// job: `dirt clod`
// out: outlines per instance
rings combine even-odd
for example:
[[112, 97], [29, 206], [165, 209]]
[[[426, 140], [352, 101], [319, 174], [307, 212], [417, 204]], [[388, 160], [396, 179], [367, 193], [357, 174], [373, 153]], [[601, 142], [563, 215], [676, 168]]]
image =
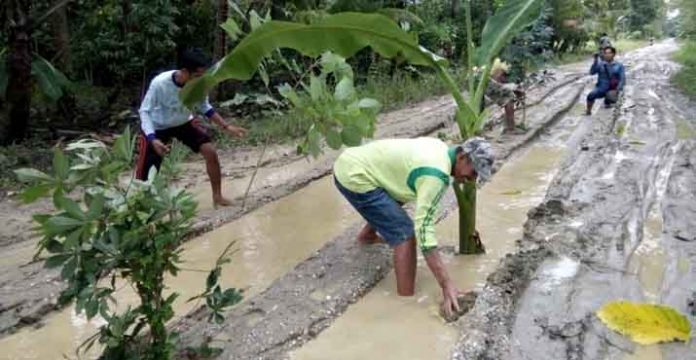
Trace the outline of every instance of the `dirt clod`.
[[440, 308], [440, 315], [447, 323], [453, 322], [459, 319], [460, 317], [469, 312], [469, 311], [474, 305], [478, 296], [478, 293], [474, 291], [470, 291], [460, 295], [457, 300], [459, 305], [460, 311], [454, 313], [450, 316], [447, 316], [444, 312], [442, 308]]

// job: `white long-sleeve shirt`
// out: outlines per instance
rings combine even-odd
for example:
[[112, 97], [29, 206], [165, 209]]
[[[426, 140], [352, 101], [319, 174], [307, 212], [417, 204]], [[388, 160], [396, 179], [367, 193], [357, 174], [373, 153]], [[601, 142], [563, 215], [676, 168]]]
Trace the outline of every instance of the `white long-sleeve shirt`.
[[[174, 75], [176, 70], [164, 72], [158, 75], [152, 80], [145, 97], [142, 102], [139, 111], [141, 122], [141, 129], [150, 141], [155, 138], [155, 131], [166, 129], [182, 125], [190, 120], [192, 113], [179, 99], [179, 92], [182, 87], [175, 82]], [[207, 97], [194, 108], [194, 112], [202, 114], [209, 118], [216, 112], [209, 102]]]

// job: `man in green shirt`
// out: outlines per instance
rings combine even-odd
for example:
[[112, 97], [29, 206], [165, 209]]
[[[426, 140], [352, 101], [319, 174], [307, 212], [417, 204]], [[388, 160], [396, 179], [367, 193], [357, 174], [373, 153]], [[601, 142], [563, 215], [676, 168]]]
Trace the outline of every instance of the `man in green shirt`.
[[[347, 149], [338, 158], [334, 166], [335, 181], [339, 190], [368, 223], [358, 235], [358, 241], [364, 244], [387, 242], [394, 250], [394, 265], [397, 283], [397, 293], [401, 296], [413, 296], [416, 266], [416, 243], [420, 247], [427, 263], [442, 289], [444, 301], [443, 306], [448, 317], [454, 311], [459, 311], [457, 299], [459, 291], [450, 279], [440, 258], [435, 237], [434, 219], [441, 199], [452, 177], [458, 182], [472, 181], [485, 182], [490, 176], [494, 158], [490, 145], [486, 140], [476, 137], [468, 140], [462, 144], [451, 148], [439, 139], [431, 138], [378, 140], [362, 146]], [[416, 200], [415, 216], [413, 222], [402, 208], [402, 204]]]

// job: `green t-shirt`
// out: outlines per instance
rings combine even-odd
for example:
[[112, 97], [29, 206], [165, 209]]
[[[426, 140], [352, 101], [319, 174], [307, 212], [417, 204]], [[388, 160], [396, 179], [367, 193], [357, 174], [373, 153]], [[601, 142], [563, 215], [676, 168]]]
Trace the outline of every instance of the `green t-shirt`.
[[403, 203], [416, 200], [416, 209], [414, 219], [416, 239], [421, 249], [427, 251], [438, 246], [435, 238], [434, 221], [439, 203], [449, 183], [451, 171], [455, 160], [453, 151], [441, 140], [433, 138], [419, 138], [415, 139], [392, 139], [378, 140], [362, 146], [347, 149], [338, 158], [334, 166], [334, 176], [348, 190], [358, 193], [364, 193], [381, 187], [396, 200]]

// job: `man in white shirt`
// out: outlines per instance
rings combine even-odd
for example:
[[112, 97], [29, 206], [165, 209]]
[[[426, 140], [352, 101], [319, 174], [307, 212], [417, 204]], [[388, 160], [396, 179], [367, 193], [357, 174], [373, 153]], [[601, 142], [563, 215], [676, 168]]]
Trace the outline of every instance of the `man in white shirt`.
[[194, 113], [205, 115], [209, 120], [217, 125], [231, 136], [242, 137], [248, 133], [246, 129], [226, 123], [210, 104], [207, 98], [192, 109], [186, 108], [179, 98], [179, 92], [187, 82], [202, 75], [210, 65], [211, 61], [199, 48], [184, 51], [180, 56], [178, 69], [161, 73], [152, 80], [139, 111], [142, 131], [139, 149], [139, 157], [136, 168], [136, 177], [141, 180], [147, 179], [150, 168], [154, 165], [158, 170], [164, 157], [170, 150], [170, 143], [172, 139], [177, 139], [190, 148], [193, 152], [200, 153], [206, 161], [206, 165], [212, 189], [213, 201], [214, 206], [228, 206], [232, 203], [221, 194], [221, 174], [220, 165], [216, 149], [206, 131], [195, 123]]

